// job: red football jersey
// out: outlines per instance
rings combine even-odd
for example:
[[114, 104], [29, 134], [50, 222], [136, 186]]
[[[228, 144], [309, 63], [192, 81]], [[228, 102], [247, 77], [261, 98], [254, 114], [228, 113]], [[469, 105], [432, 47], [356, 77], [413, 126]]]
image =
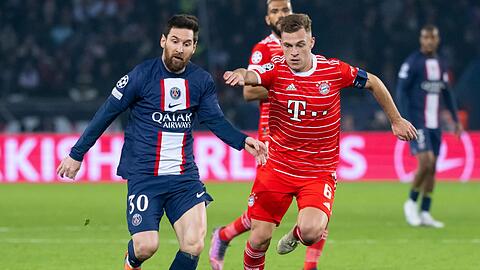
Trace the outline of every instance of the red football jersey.
[[287, 65], [284, 56], [276, 56], [272, 58], [272, 62], [254, 69], [261, 84], [269, 90], [268, 98], [270, 103], [269, 127], [270, 131], [269, 144], [269, 167], [278, 172], [298, 178], [317, 178], [321, 175], [335, 172], [339, 159], [340, 107], [340, 89], [352, 86], [359, 70], [337, 59], [328, 59], [319, 55], [312, 55], [313, 67], [309, 71], [297, 73], [291, 70]]
[[[249, 63], [248, 69], [251, 70], [272, 61], [272, 57], [276, 55], [283, 55], [283, 53], [279, 39], [273, 34], [271, 34], [255, 45], [252, 51]], [[259, 105], [260, 117], [258, 127], [258, 134], [259, 140], [264, 141], [268, 140], [268, 135], [269, 131], [268, 127], [269, 107], [269, 103], [267, 99], [260, 101]]]

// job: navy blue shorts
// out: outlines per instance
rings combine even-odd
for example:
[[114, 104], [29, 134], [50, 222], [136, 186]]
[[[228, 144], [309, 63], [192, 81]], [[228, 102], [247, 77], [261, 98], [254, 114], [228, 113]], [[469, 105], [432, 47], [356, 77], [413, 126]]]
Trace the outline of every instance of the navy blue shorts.
[[418, 136], [417, 140], [414, 140], [410, 142], [411, 153], [414, 155], [421, 152], [432, 151], [436, 157], [437, 155], [438, 157], [441, 143], [441, 129], [431, 129], [425, 128], [423, 129], [418, 129]]
[[[165, 212], [172, 226], [183, 214], [196, 205], [202, 202], [207, 204], [214, 200], [206, 191], [204, 184], [200, 180], [180, 181], [172, 183], [161, 183], [154, 181], [130, 181], [129, 179], [128, 184], [127, 207], [126, 211], [128, 228], [131, 235], [139, 232], [148, 231], [158, 231], [160, 220]], [[168, 184], [168, 188], [164, 187]]]

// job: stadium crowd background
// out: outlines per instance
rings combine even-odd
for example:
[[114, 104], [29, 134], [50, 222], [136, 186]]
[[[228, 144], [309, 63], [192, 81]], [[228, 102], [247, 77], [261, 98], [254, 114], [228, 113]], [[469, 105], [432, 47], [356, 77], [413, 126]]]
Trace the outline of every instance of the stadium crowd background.
[[[240, 88], [234, 89], [224, 86], [220, 79], [224, 70], [238, 66], [246, 66], [253, 45], [269, 33], [264, 21], [265, 1], [221, 0], [154, 0], [150, 1], [130, 0], [74, 0], [70, 1], [50, 0], [3, 0], [0, 4], [0, 132], [77, 132], [82, 130], [119, 78], [145, 59], [158, 56], [161, 52], [158, 43], [164, 22], [174, 13], [192, 13], [200, 18], [200, 41], [193, 61], [210, 71], [216, 79], [220, 103], [228, 118], [242, 129], [255, 130], [258, 118], [257, 103], [244, 103]], [[338, 58], [379, 75], [395, 96], [396, 74], [403, 60], [418, 47], [418, 31], [426, 22], [439, 25], [442, 39], [441, 52], [449, 60], [454, 89], [460, 109], [464, 111], [470, 129], [480, 129], [480, 107], [476, 103], [480, 98], [480, 11], [480, 2], [472, 0], [446, 1], [436, 0], [387, 0], [383, 1], [361, 0], [327, 1], [292, 0], [294, 11], [308, 13], [313, 21], [313, 31], [316, 38], [315, 52], [330, 57]], [[388, 121], [368, 92], [351, 89], [342, 91], [342, 129], [347, 130], [384, 130], [389, 128]], [[110, 131], [121, 131], [125, 120], [114, 122]], [[451, 120], [448, 113], [442, 113], [445, 128], [451, 128]]]

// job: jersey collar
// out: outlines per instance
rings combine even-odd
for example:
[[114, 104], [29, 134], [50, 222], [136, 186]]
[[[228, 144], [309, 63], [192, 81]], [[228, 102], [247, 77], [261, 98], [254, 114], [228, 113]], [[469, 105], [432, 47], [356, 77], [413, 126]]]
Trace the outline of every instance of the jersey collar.
[[316, 71], [317, 65], [317, 59], [315, 55], [313, 54], [311, 54], [312, 58], [312, 68], [310, 70], [302, 72], [296, 72], [289, 68], [292, 73], [297, 76], [304, 77], [310, 76]]
[[269, 35], [270, 39], [271, 39], [276, 43], [279, 45], [281, 44], [279, 38], [276, 37], [274, 33], [272, 33]]

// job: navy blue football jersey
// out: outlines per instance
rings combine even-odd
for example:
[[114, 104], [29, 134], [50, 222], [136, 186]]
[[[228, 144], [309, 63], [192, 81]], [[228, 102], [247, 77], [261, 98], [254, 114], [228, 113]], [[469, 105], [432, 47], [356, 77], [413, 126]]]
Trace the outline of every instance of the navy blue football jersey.
[[439, 56], [428, 56], [417, 50], [409, 56], [402, 65], [398, 74], [397, 95], [397, 100], [399, 104], [399, 108], [403, 116], [413, 124], [418, 129], [427, 128], [434, 129], [439, 128], [439, 119], [440, 93], [445, 99], [445, 103], [452, 114], [454, 120], [458, 122], [456, 111], [456, 107], [449, 89], [449, 81], [448, 68], [445, 60]]
[[413, 124], [418, 129], [426, 128], [433, 129], [439, 128], [439, 119], [440, 93], [445, 97], [445, 102], [448, 108], [452, 113], [454, 120], [457, 121], [456, 108], [449, 90], [449, 76], [446, 61], [439, 56], [428, 56], [418, 51], [410, 55], [402, 65], [398, 74], [397, 95], [397, 100], [399, 104], [399, 108], [403, 116]]
[[125, 179], [139, 179], [167, 176], [175, 176], [192, 179], [198, 177], [198, 169], [194, 162], [192, 129], [194, 120], [204, 124], [226, 143], [239, 150], [243, 149], [246, 135], [234, 128], [225, 118], [219, 106], [214, 82], [210, 74], [191, 62], [187, 64], [185, 71], [179, 74], [169, 72], [160, 58], [145, 61], [119, 80], [113, 88], [110, 96], [98, 111], [77, 143], [72, 149], [70, 155], [74, 160], [82, 160], [84, 155], [113, 120], [123, 111], [130, 109], [128, 123], [125, 130], [125, 140], [117, 173]]

